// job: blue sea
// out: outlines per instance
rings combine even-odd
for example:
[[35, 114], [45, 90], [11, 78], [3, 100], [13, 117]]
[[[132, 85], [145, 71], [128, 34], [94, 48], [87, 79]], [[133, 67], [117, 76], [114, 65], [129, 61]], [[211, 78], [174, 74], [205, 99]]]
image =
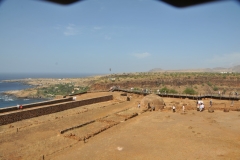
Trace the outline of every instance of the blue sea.
[[48, 100], [46, 99], [38, 99], [22, 98], [18, 98], [16, 97], [3, 94], [3, 92], [13, 90], [21, 90], [33, 87], [33, 86], [17, 82], [3, 82], [3, 80], [13, 80], [20, 79], [33, 78], [31, 79], [38, 78], [78, 78], [92, 76], [97, 74], [94, 74], [50, 74], [46, 74], [26, 73], [22, 74], [18, 73], [13, 74], [7, 73], [0, 73], [0, 108], [16, 106], [22, 104], [27, 104], [39, 102]]

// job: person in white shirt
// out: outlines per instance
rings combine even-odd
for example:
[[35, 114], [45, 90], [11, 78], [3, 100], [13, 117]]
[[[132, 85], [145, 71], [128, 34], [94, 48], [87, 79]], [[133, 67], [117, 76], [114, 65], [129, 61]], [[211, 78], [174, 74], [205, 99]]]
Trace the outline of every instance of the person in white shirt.
[[173, 112], [175, 112], [175, 108], [176, 109], [174, 105], [172, 107]]
[[200, 108], [200, 112], [204, 110], [204, 105], [205, 104], [201, 103]]

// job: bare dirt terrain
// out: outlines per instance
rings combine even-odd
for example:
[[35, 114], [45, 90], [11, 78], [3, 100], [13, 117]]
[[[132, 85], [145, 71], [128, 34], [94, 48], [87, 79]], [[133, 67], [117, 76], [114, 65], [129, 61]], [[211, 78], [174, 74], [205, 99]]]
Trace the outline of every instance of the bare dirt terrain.
[[[239, 159], [240, 155], [240, 112], [235, 111], [223, 112], [223, 109], [227, 107], [231, 109], [231, 101], [213, 100], [214, 113], [207, 112], [209, 99], [203, 100], [207, 109], [202, 112], [196, 111], [196, 101], [187, 99], [163, 98], [166, 105], [164, 110], [151, 112], [144, 109], [146, 108], [137, 108], [137, 105], [144, 96], [128, 94], [130, 101], [126, 101], [126, 97], [121, 96], [119, 92], [98, 93], [89, 93], [77, 97], [77, 99], [82, 99], [104, 95], [113, 94], [115, 100], [85, 106], [17, 122], [11, 124], [0, 126], [0, 159], [5, 160], [46, 159], [63, 160], [70, 159], [74, 160], [83, 159]], [[176, 105], [177, 112], [173, 113], [171, 109], [172, 104]], [[240, 101], [234, 101], [234, 107], [240, 107]], [[182, 105], [186, 105], [186, 112], [182, 114]], [[79, 126], [72, 130], [66, 130], [75, 126]], [[63, 134], [59, 132], [65, 130]]]

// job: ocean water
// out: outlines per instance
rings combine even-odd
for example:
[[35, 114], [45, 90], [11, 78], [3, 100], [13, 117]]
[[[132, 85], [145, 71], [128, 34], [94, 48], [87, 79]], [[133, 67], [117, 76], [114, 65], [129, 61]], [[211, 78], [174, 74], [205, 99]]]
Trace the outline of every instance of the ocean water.
[[22, 104], [26, 104], [38, 102], [44, 101], [47, 99], [33, 99], [19, 98], [12, 96], [6, 95], [3, 93], [4, 91], [17, 90], [21, 90], [29, 88], [33, 87], [32, 86], [20, 83], [11, 82], [11, 83], [4, 82], [0, 82], [0, 108], [7, 107], [16, 106]]
[[16, 82], [4, 82], [3, 80], [25, 79], [28, 78], [78, 78], [92, 76], [97, 74], [46, 74], [26, 73], [22, 74], [16, 73], [18, 74], [13, 74], [3, 73], [5, 74], [0, 74], [0, 108], [9, 107], [26, 104], [34, 103], [48, 100], [46, 99], [35, 99], [19, 98], [12, 96], [7, 95], [2, 92], [13, 90], [21, 90], [33, 87], [33, 86]]
[[0, 108], [8, 107], [12, 107], [14, 106], [27, 104], [39, 102], [45, 101], [48, 99], [29, 99], [17, 98], [13, 96], [11, 96], [0, 94]]

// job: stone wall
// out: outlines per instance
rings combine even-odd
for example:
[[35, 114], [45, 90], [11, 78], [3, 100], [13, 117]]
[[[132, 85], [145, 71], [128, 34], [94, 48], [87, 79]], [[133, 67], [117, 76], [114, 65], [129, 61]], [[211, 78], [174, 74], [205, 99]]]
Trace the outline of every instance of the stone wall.
[[[72, 97], [68, 98], [66, 98], [54, 100], [52, 100], [41, 102], [28, 104], [24, 104], [23, 107], [24, 108], [30, 108], [37, 107], [41, 106], [54, 104], [59, 103], [65, 102], [72, 101]], [[3, 108], [0, 109], [0, 113], [8, 112], [18, 110], [17, 106], [13, 107], [9, 107]]]
[[49, 114], [58, 112], [86, 105], [102, 102], [106, 101], [113, 100], [113, 96], [111, 95], [107, 95], [109, 96], [98, 97], [90, 99], [81, 100], [77, 101], [63, 102], [64, 103], [53, 104], [46, 106], [28, 109], [26, 110], [20, 110], [13, 113], [7, 113], [0, 115], [0, 125], [4, 125], [12, 123], [18, 121], [31, 118]]

